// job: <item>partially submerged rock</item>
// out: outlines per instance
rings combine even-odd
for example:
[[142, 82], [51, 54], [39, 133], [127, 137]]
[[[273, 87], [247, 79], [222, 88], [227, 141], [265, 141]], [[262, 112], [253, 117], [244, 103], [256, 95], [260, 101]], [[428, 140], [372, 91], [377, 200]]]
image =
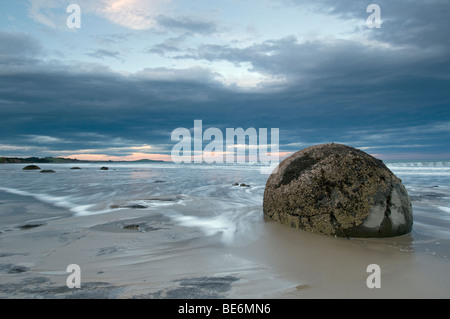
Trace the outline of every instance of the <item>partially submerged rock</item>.
[[182, 200], [186, 199], [185, 198], [185, 197], [181, 195], [161, 195], [163, 196], [150, 197], [142, 200], [147, 201], [153, 201], [170, 202], [174, 202]]
[[24, 166], [23, 170], [41, 170], [41, 169], [39, 166], [35, 165], [29, 165], [25, 167]]
[[162, 228], [153, 227], [146, 224], [148, 223], [144, 222], [139, 222], [137, 223], [128, 223], [130, 224], [124, 223], [120, 223], [119, 225], [122, 229], [131, 231], [148, 232], [159, 230]]
[[16, 227], [22, 230], [26, 230], [42, 226], [46, 225], [46, 223], [41, 221], [31, 221], [24, 224], [18, 226]]
[[139, 231], [141, 225], [139, 224], [131, 224], [127, 225], [123, 225], [122, 228], [128, 230], [134, 230]]
[[244, 183], [235, 183], [231, 185], [234, 186], [247, 187], [251, 187], [252, 186]]
[[12, 265], [9, 271], [9, 273], [21, 273], [26, 272], [32, 269], [35, 265], [34, 263], [26, 262], [22, 262]]
[[112, 204], [114, 205], [110, 205], [110, 208], [113, 209], [125, 208], [134, 209], [145, 209], [149, 207], [147, 206], [142, 205], [138, 204], [122, 205]]
[[40, 173], [55, 173], [55, 171], [53, 170], [41, 170]]
[[401, 181], [379, 160], [362, 151], [341, 144], [325, 144], [311, 147], [298, 152], [283, 161], [276, 172], [270, 176], [266, 184], [263, 206], [265, 220], [274, 220], [292, 227], [313, 232], [342, 237], [392, 237], [406, 234], [411, 231], [413, 222], [412, 208], [408, 194]]

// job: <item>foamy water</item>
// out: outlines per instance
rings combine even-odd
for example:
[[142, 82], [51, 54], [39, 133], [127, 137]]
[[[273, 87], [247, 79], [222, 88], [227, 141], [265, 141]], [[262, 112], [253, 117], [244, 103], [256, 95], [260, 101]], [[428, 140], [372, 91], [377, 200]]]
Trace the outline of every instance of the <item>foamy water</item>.
[[[157, 163], [153, 164], [109, 164], [109, 171], [101, 171], [99, 165], [88, 164], [78, 165], [82, 170], [70, 170], [73, 165], [59, 164], [40, 164], [41, 169], [52, 169], [57, 172], [53, 174], [42, 174], [37, 171], [21, 171], [24, 165], [8, 164], [0, 165], [0, 174], [2, 181], [0, 191], [23, 196], [29, 196], [41, 201], [70, 211], [74, 217], [97, 214], [105, 214], [123, 209], [136, 209], [157, 211], [172, 219], [174, 223], [184, 226], [200, 228], [206, 236], [219, 234], [223, 243], [230, 244], [245, 236], [263, 223], [262, 212], [262, 199], [267, 175], [260, 174], [260, 166], [234, 166], [230, 167], [205, 165], [181, 165]], [[233, 186], [235, 183], [245, 183], [252, 187]]]
[[[80, 164], [81, 170], [71, 170], [72, 164], [40, 164], [41, 169], [52, 169], [57, 172], [53, 174], [42, 174], [37, 171], [22, 171], [23, 164], [0, 164], [1, 191], [23, 196], [30, 196], [38, 200], [70, 211], [74, 217], [95, 214], [105, 214], [122, 209], [133, 209], [154, 210], [167, 216], [175, 223], [182, 226], [199, 228], [206, 236], [219, 235], [224, 244], [235, 244], [257, 234], [258, 229], [263, 225], [262, 205], [264, 189], [268, 176], [260, 174], [260, 166], [240, 165], [229, 166], [223, 165], [181, 165], [162, 163], [150, 164], [108, 164], [109, 171], [101, 171], [99, 164]], [[450, 239], [450, 162], [387, 162], [388, 167], [402, 180], [410, 195], [414, 211], [414, 231], [417, 235], [430, 237], [436, 240], [443, 239]], [[251, 187], [232, 186], [236, 183], [245, 183]]]

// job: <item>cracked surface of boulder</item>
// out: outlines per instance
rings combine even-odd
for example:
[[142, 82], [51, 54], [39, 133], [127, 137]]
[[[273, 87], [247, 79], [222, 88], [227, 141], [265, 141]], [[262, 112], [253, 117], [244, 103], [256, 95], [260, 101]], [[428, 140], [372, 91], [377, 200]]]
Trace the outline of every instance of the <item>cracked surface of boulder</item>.
[[298, 229], [340, 237], [356, 237], [367, 238], [400, 236], [410, 232], [413, 224], [413, 216], [411, 203], [407, 192], [400, 179], [395, 176], [386, 166], [383, 162], [360, 150], [340, 144], [325, 144], [310, 147], [296, 153], [281, 162], [276, 172], [269, 177], [265, 187], [263, 206], [265, 221], [273, 220]]

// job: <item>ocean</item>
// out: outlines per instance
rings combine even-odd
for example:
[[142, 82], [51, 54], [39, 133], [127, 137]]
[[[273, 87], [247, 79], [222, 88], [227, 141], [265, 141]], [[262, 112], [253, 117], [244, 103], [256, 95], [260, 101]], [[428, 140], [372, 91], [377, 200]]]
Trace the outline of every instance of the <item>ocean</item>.
[[[61, 164], [40, 164], [41, 169], [54, 170], [55, 174], [42, 174], [37, 171], [21, 171], [24, 165], [8, 164], [0, 165], [0, 175], [2, 180], [0, 191], [25, 196], [30, 196], [38, 200], [70, 211], [73, 217], [100, 214], [107, 214], [121, 209], [125, 210], [130, 208], [156, 210], [184, 226], [200, 227], [208, 235], [219, 233], [225, 242], [236, 243], [238, 237], [250, 231], [254, 226], [263, 223], [261, 208], [265, 182], [268, 176], [260, 174], [260, 166], [251, 166], [237, 165], [232, 167], [211, 165], [154, 163], [156, 164], [108, 164], [109, 171], [100, 170], [99, 164], [79, 164], [80, 170], [72, 170], [73, 165]], [[185, 209], [182, 215], [176, 208], [181, 206]], [[236, 183], [249, 185], [250, 187], [233, 186]]]
[[[165, 220], [165, 224], [190, 230], [180, 235], [173, 231], [162, 240], [169, 242], [181, 237], [187, 240], [199, 240], [206, 238], [222, 251], [257, 244], [263, 240], [267, 233], [267, 226], [263, 219], [262, 203], [265, 185], [268, 175], [261, 174], [260, 165], [239, 165], [148, 163], [144, 164], [118, 163], [94, 164], [77, 164], [78, 170], [71, 169], [75, 164], [38, 164], [43, 169], [52, 170], [56, 173], [43, 174], [38, 171], [23, 171], [24, 164], [0, 164], [0, 193], [14, 195], [24, 199], [29, 198], [68, 213], [65, 217], [68, 225], [74, 225], [91, 216], [100, 216], [104, 220], [112, 221], [133, 216], [131, 212], [135, 212], [141, 216], [156, 214]], [[413, 231], [404, 239], [358, 240], [358, 245], [372, 245], [379, 243], [411, 256], [417, 253], [436, 259], [445, 264], [450, 262], [450, 161], [398, 161], [385, 164], [402, 180], [412, 201], [414, 218]], [[0, 225], [0, 251], [6, 257], [11, 249], [1, 237], [13, 231], [13, 225]], [[50, 225], [53, 217], [38, 219]], [[345, 244], [350, 240], [338, 239], [340, 244]], [[108, 166], [109, 170], [100, 170], [100, 166]], [[0, 220], [3, 211], [0, 201]], [[450, 298], [450, 286], [447, 293]], [[175, 274], [171, 280], [177, 279]], [[139, 230], [139, 225], [133, 226]], [[255, 297], [251, 294], [245, 297]], [[314, 286], [310, 284], [301, 286]]]

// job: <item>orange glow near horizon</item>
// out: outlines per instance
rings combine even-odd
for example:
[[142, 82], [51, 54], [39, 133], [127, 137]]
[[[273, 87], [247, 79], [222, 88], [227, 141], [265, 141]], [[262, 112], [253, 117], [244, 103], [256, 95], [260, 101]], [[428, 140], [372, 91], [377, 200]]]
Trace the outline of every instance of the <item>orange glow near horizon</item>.
[[[171, 162], [172, 160], [171, 155], [163, 154], [156, 154], [138, 153], [134, 153], [126, 156], [112, 156], [104, 154], [75, 154], [64, 156], [60, 156], [64, 158], [69, 158], [73, 159], [91, 161], [136, 161], [144, 159], [162, 161]], [[285, 158], [292, 154], [291, 152], [278, 152], [280, 161]], [[193, 163], [197, 157], [192, 155], [192, 159]], [[223, 155], [226, 155], [226, 152], [224, 152]], [[268, 155], [272, 155], [270, 152]]]
[[164, 154], [156, 154], [138, 153], [134, 153], [126, 156], [112, 156], [104, 154], [77, 154], [65, 156], [63, 157], [67, 158], [71, 158], [80, 160], [95, 161], [135, 161], [144, 159], [162, 161], [171, 161], [171, 156]]

